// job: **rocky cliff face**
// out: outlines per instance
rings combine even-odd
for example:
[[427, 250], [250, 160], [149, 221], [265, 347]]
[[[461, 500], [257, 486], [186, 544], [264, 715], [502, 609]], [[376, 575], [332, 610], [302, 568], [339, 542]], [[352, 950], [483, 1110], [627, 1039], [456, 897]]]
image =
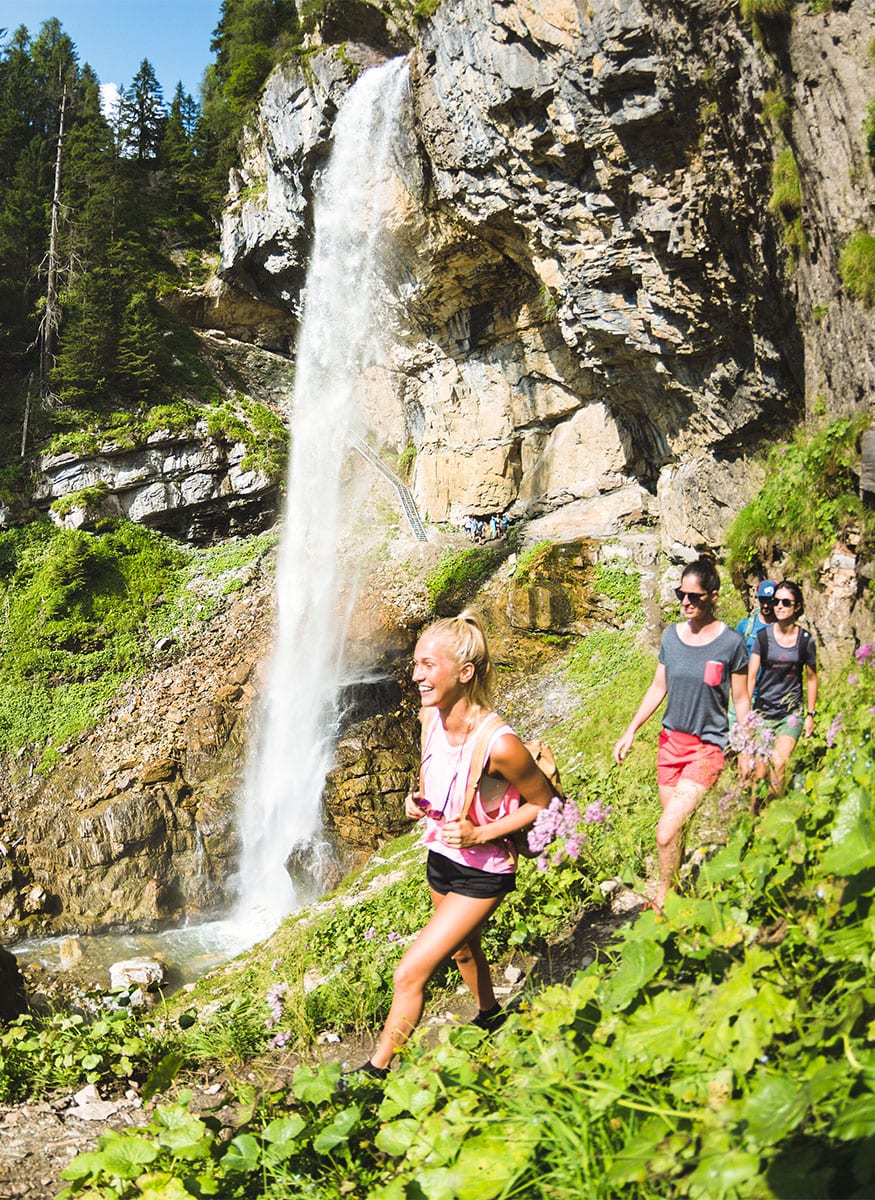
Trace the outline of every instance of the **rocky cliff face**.
[[[834, 410], [853, 406], [872, 388], [872, 316], [839, 292], [834, 275], [838, 246], [872, 204], [872, 182], [859, 131], [872, 74], [866, 55], [867, 5], [860, 0], [826, 16], [795, 15], [792, 31], [768, 27], [762, 45], [740, 24], [736, 5], [717, 0], [681, 5], [630, 0], [554, 1], [538, 4], [446, 0], [422, 29], [409, 56], [412, 90], [401, 121], [388, 271], [396, 296], [388, 363], [370, 381], [365, 403], [373, 430], [388, 445], [417, 447], [414, 489], [421, 507], [436, 521], [501, 511], [532, 517], [564, 508], [573, 535], [615, 533], [632, 517], [660, 514], [664, 544], [714, 545], [754, 482], [743, 465], [746, 452], [792, 426], [815, 392]], [[342, 55], [328, 47], [309, 58], [306, 72], [289, 65], [270, 80], [224, 222], [222, 276], [265, 301], [297, 308], [308, 241], [314, 175], [329, 149], [330, 124], [351, 72], [387, 54], [383, 46], [346, 45]], [[762, 96], [776, 87], [791, 93], [793, 142], [800, 165], [813, 261], [794, 274], [768, 201], [777, 142], [761, 118]], [[814, 323], [806, 306], [814, 294], [831, 301], [827, 322]], [[831, 133], [837, 118], [848, 127], [839, 139]]]

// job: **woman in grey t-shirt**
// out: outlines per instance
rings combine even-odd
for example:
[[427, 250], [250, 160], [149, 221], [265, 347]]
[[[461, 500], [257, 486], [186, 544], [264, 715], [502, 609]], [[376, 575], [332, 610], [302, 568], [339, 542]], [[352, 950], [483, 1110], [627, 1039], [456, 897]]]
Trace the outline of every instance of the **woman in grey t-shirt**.
[[713, 561], [702, 557], [685, 569], [677, 592], [684, 620], [664, 631], [655, 675], [626, 731], [613, 748], [616, 762], [623, 763], [637, 732], [667, 698], [657, 760], [657, 779], [662, 812], [657, 828], [659, 879], [652, 906], [660, 911], [680, 864], [682, 827], [722, 770], [729, 727], [728, 712], [730, 693], [740, 722], [750, 711], [747, 684], [747, 652], [743, 637], [720, 621], [713, 612], [721, 582]]

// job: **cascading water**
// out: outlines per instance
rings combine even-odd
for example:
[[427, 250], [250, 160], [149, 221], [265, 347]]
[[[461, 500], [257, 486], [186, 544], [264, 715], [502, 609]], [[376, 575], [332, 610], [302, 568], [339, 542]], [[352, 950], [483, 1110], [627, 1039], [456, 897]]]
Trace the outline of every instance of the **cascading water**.
[[[266, 936], [291, 910], [310, 899], [320, 883], [321, 795], [332, 755], [347, 616], [338, 610], [338, 540], [347, 517], [343, 505], [342, 469], [351, 439], [360, 434], [355, 385], [373, 355], [376, 338], [374, 314], [379, 282], [379, 244], [383, 230], [389, 167], [408, 75], [405, 60], [399, 59], [365, 72], [350, 90], [335, 119], [331, 157], [316, 190], [313, 251], [307, 277], [297, 353], [285, 530], [278, 557], [278, 611], [274, 649], [262, 705], [260, 729], [250, 760], [241, 815], [241, 864], [236, 921], [254, 936]], [[291, 877], [285, 866], [290, 854], [298, 863], [309, 856], [313, 888]]]

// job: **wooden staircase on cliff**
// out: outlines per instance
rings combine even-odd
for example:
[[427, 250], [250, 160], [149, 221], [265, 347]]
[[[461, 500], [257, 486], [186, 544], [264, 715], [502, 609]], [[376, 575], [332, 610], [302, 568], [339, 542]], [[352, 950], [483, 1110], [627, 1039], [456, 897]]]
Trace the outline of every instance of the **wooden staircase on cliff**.
[[427, 534], [411, 491], [395, 472], [385, 464], [377, 453], [361, 439], [354, 439], [353, 446], [363, 458], [378, 470], [391, 483], [399, 498], [403, 511], [414, 537], [419, 541], [424, 542], [428, 540]]

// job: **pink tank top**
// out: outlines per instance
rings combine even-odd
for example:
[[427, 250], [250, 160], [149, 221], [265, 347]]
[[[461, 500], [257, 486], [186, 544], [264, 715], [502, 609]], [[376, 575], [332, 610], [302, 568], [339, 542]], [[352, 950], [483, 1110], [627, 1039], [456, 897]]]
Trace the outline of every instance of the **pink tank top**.
[[[463, 810], [475, 738], [470, 736], [460, 747], [450, 745], [438, 713], [430, 719], [423, 759], [423, 775], [425, 796], [431, 808], [444, 814], [444, 820], [455, 820]], [[426, 816], [423, 820], [423, 843], [430, 849], [461, 864], [491, 873], [502, 874], [513, 873], [516, 869], [517, 855], [512, 843], [506, 838], [469, 848], [448, 847], [440, 839], [442, 821]], [[473, 798], [468, 818], [474, 825], [483, 826], [515, 811], [520, 806], [520, 792], [505, 781], [484, 774]], [[489, 740], [484, 761], [488, 762], [495, 741], [504, 734], [514, 731], [504, 723], [495, 730]]]

